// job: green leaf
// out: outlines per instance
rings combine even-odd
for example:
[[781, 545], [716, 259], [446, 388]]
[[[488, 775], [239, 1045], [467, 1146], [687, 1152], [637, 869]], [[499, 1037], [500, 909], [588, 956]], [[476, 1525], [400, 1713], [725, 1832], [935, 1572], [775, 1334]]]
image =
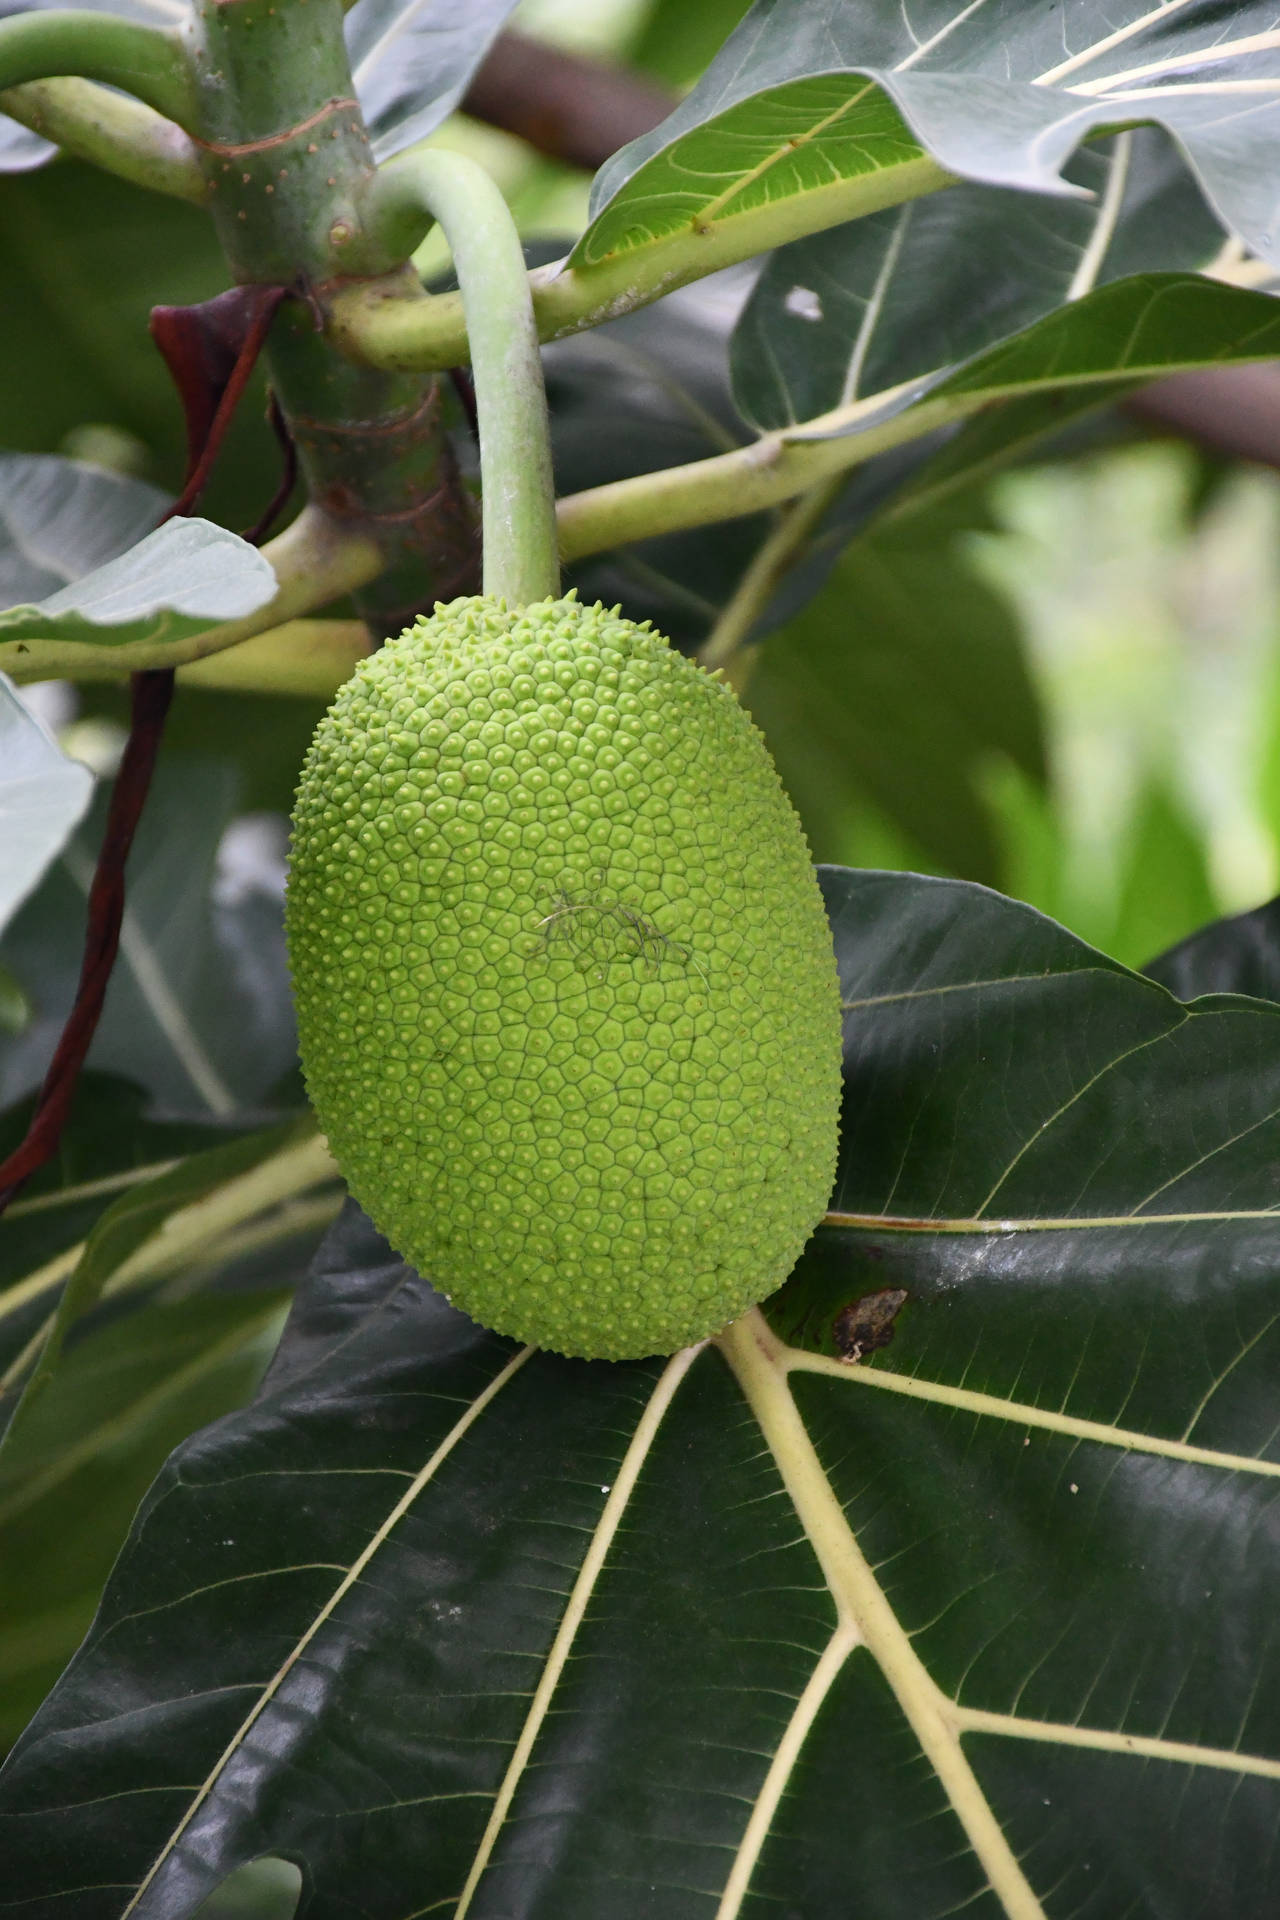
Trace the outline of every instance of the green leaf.
[[1097, 402], [1179, 369], [1272, 357], [1280, 347], [1280, 305], [1270, 296], [1223, 285], [1195, 275], [1143, 274], [1113, 283], [1049, 314], [942, 378], [924, 378], [902, 396], [850, 421], [799, 424], [787, 433], [788, 442], [840, 437], [862, 431], [914, 406], [926, 422], [965, 417], [990, 403], [1083, 387], [1093, 390]]
[[1269, 1001], [1280, 1001], [1280, 897], [1250, 912], [1232, 916], [1202, 928], [1150, 962], [1142, 970], [1184, 1001], [1217, 994], [1239, 994]]
[[[268, 1101], [295, 1061], [295, 1039], [282, 931], [283, 823], [266, 818], [237, 825], [230, 840], [223, 842], [237, 811], [237, 781], [232, 770], [214, 763], [162, 758], [130, 858], [128, 896], [119, 954], [89, 1064], [139, 1081], [170, 1112], [229, 1118]], [[22, 1035], [0, 1043], [0, 1099], [14, 1100], [41, 1079], [74, 996], [84, 935], [86, 902], [105, 818], [107, 791], [102, 788], [88, 817], [0, 944], [0, 961], [15, 975], [37, 1011]]]
[[751, 0], [704, 0], [694, 9], [681, 0], [651, 0], [636, 37], [629, 47], [628, 63], [681, 91], [696, 82], [731, 31], [739, 25]]
[[[156, 303], [191, 305], [220, 294], [226, 284], [225, 262], [206, 210], [135, 186], [88, 163], [60, 158], [56, 165], [0, 180], [0, 247], [5, 263], [5, 298], [0, 304], [0, 351], [5, 365], [23, 373], [0, 384], [0, 445], [35, 453], [56, 454], [88, 424], [126, 434], [145, 451], [147, 475], [176, 494], [187, 463], [182, 413], [166, 366], [150, 340], [146, 318]], [[280, 453], [265, 418], [265, 380], [256, 373], [231, 425], [202, 505], [209, 518], [234, 528], [256, 521], [274, 488]], [[171, 501], [166, 497], [114, 552], [141, 538]], [[6, 597], [38, 599], [48, 587]], [[101, 552], [89, 565], [115, 556]]]
[[88, 769], [67, 757], [35, 715], [22, 703], [8, 678], [0, 673], [0, 931], [60, 851], [89, 804], [94, 782]]
[[452, 0], [358, 0], [346, 16], [345, 34], [353, 75], [376, 158], [381, 161], [426, 137], [451, 113], [517, 0], [470, 0], [461, 8]]
[[850, 7], [841, 0], [759, 0], [692, 92], [661, 126], [615, 155], [596, 177], [592, 222], [577, 252], [582, 263], [644, 248], [683, 231], [744, 227], [767, 207], [781, 237], [786, 208], [794, 237], [849, 217], [847, 181], [874, 176], [882, 207], [920, 190], [911, 171], [922, 150], [950, 174], [990, 186], [1056, 194], [1079, 192], [1060, 172], [1082, 141], [1105, 129], [1151, 122], [1169, 130], [1218, 219], [1264, 259], [1280, 259], [1271, 191], [1277, 136], [1268, 103], [1280, 70], [1273, 11], [1263, 0], [1240, 0], [1225, 11], [1217, 0], [1186, 0], [1175, 8], [1083, 0], [1066, 23], [1056, 7], [993, 10], [955, 0], [924, 0], [910, 8]]
[[[266, 1853], [298, 1862], [315, 1915], [542, 1912], [623, 1920], [797, 1909], [892, 1920], [970, 1911], [1033, 1920], [1069, 1913], [1262, 1913], [1276, 1904], [1280, 1745], [1271, 1601], [1277, 1548], [1266, 1521], [1280, 1464], [1274, 1423], [1280, 1182], [1268, 1118], [1280, 1103], [1280, 1007], [1187, 1007], [1025, 908], [962, 884], [828, 870], [823, 876], [849, 1008], [842, 1216], [824, 1228], [769, 1316], [749, 1315], [716, 1344], [661, 1361], [613, 1366], [528, 1353], [473, 1326], [401, 1265], [352, 1207], [320, 1253], [258, 1400], [181, 1449], [143, 1507], [86, 1645], [14, 1753], [0, 1789], [10, 1905], [25, 1918], [180, 1920], [237, 1867]], [[857, 1364], [820, 1351], [844, 1306], [846, 1327], [879, 1328]]]
[[19, 664], [33, 642], [56, 640], [118, 646], [139, 642], [160, 643], [195, 636], [206, 628], [253, 612], [273, 597], [278, 587], [270, 563], [254, 548], [226, 530], [200, 518], [170, 520], [123, 555], [35, 603], [0, 611], [0, 657]]
[[[5, 1211], [0, 1285], [0, 1370], [9, 1366], [41, 1324], [74, 1262], [75, 1250], [118, 1194], [151, 1180], [191, 1153], [226, 1141], [230, 1136], [226, 1123], [156, 1119], [147, 1114], [148, 1097], [140, 1085], [114, 1076], [89, 1071], [80, 1077], [71, 1113], [52, 1160], [34, 1174]], [[0, 1158], [6, 1157], [23, 1140], [34, 1111], [35, 1095], [0, 1113]], [[31, 1276], [44, 1274], [46, 1283], [34, 1287]]]
[[[675, 264], [680, 281], [814, 230], [908, 199], [945, 183], [945, 176], [929, 166], [891, 99], [869, 84], [850, 85], [843, 79], [803, 80], [767, 90], [691, 121], [685, 103], [652, 135], [643, 136], [608, 161], [593, 182], [590, 222], [568, 259], [578, 271], [633, 261], [635, 274], [666, 278]], [[710, 72], [715, 72], [739, 36], [734, 35]], [[678, 135], [665, 142], [659, 135], [678, 128]], [[649, 254], [664, 261], [662, 269], [649, 262]], [[688, 99], [702, 94], [706, 81]]]
[[[197, 1428], [245, 1402], [261, 1379], [288, 1295], [283, 1289], [273, 1292], [235, 1292], [144, 1306], [72, 1348], [42, 1421], [15, 1450], [0, 1487], [0, 1627], [0, 1747], [11, 1745], [88, 1628], [107, 1576], [130, 1526], [138, 1502], [173, 1448]], [[303, 1261], [314, 1245], [314, 1234], [302, 1246]]]
[[[59, 1303], [49, 1263], [11, 1289], [0, 1310], [21, 1296], [37, 1313], [25, 1347], [5, 1357], [10, 1392], [31, 1377], [0, 1451], [0, 1566], [0, 1671], [5, 1677], [0, 1733], [11, 1739], [82, 1633], [138, 1500], [172, 1445], [246, 1397], [267, 1363], [287, 1295], [337, 1206], [332, 1187], [308, 1204], [296, 1195], [327, 1180], [332, 1171], [307, 1122], [228, 1139], [99, 1201], [105, 1207], [78, 1257], [61, 1263], [68, 1283]], [[7, 1349], [15, 1315], [7, 1313], [0, 1333]]]
[[1100, 285], [1142, 272], [1204, 267], [1221, 247], [1221, 232], [1168, 138], [1153, 128], [1124, 134], [1075, 156], [1068, 170], [1073, 181], [1090, 189], [1090, 198], [1050, 198], [968, 185], [797, 241], [771, 256], [735, 332], [732, 349], [735, 396], [742, 411], [762, 430], [786, 426], [963, 361]]
[[1002, 876], [1000, 849], [991, 827], [983, 775], [992, 755], [1002, 755], [1038, 787], [1045, 777], [1041, 715], [1010, 607], [967, 563], [962, 536], [986, 517], [972, 500], [967, 514], [937, 512], [869, 533], [850, 544], [815, 597], [759, 646], [744, 697], [767, 740], [817, 859], [847, 858], [860, 811], [867, 799], [930, 863], [972, 879], [995, 884]]
[[80, 462], [49, 455], [0, 454], [0, 598], [6, 607], [42, 600], [113, 561], [146, 538], [171, 503], [170, 497], [144, 482]]

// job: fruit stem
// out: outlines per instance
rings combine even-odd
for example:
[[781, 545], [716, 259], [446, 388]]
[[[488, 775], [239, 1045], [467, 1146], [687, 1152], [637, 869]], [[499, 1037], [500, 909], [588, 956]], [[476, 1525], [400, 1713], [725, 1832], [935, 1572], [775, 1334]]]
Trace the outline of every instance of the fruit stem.
[[559, 582], [548, 415], [529, 281], [515, 224], [496, 184], [478, 164], [458, 154], [430, 151], [403, 156], [378, 169], [362, 207], [367, 231], [393, 255], [403, 257], [417, 245], [431, 220], [438, 222], [451, 249], [466, 320], [476, 397], [483, 490], [483, 591], [516, 607], [556, 596]]

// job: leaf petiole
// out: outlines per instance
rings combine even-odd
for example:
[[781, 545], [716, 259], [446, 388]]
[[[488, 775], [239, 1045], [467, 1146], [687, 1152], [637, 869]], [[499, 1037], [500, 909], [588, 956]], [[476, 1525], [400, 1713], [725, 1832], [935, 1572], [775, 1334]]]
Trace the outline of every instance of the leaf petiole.
[[0, 91], [0, 111], [70, 154], [141, 187], [202, 206], [208, 198], [208, 185], [201, 171], [194, 142], [174, 122], [137, 100], [88, 80], [69, 76], [30, 82]]
[[31, 82], [71, 76], [104, 83], [130, 94], [190, 133], [197, 117], [193, 72], [177, 35], [133, 21], [83, 9], [29, 11], [0, 21], [0, 90]]

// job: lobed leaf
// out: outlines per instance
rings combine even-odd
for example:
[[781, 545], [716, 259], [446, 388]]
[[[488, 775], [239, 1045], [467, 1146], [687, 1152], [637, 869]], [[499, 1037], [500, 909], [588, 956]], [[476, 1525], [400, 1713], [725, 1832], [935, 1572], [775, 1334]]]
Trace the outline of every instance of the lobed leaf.
[[[297, 1861], [317, 1920], [411, 1913], [729, 1916], [797, 1908], [933, 1920], [959, 1909], [1014, 1917], [1267, 1911], [1277, 1897], [1280, 1731], [1271, 1616], [1277, 1546], [1266, 1522], [1280, 1465], [1271, 1396], [1280, 1288], [1275, 1114], [1280, 1106], [1280, 1009], [1259, 1003], [1188, 1007], [1019, 905], [961, 883], [824, 870], [846, 1001], [846, 1129], [839, 1207], [771, 1308], [670, 1361], [608, 1366], [519, 1350], [469, 1323], [397, 1260], [351, 1207], [318, 1258], [257, 1401], [182, 1447], [145, 1503], [86, 1645], [14, 1753], [0, 1794], [13, 1913], [181, 1920], [236, 1867], [266, 1853]], [[822, 1350], [844, 1307], [893, 1336], [852, 1361]]]

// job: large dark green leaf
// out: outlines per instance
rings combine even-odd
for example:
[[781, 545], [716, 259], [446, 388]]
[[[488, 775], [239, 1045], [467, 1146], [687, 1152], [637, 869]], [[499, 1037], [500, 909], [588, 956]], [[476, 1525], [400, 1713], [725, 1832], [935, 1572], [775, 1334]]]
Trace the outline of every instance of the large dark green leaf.
[[[816, 859], [847, 858], [860, 809], [868, 799], [925, 861], [968, 878], [995, 884], [1002, 876], [1002, 861], [983, 791], [986, 769], [996, 755], [1015, 765], [1036, 789], [1046, 774], [1039, 708], [1012, 611], [966, 561], [961, 536], [983, 520], [980, 502], [970, 501], [970, 512], [933, 512], [866, 534], [849, 545], [814, 598], [760, 645], [744, 694], [799, 811]], [[818, 549], [814, 559], [831, 567], [832, 556]], [[810, 585], [802, 568], [795, 584]]]
[[1218, 993], [1236, 993], [1270, 1001], [1280, 1001], [1280, 899], [1274, 899], [1259, 908], [1215, 922], [1192, 935], [1145, 965], [1144, 971], [1184, 1001]]
[[[1276, 1316], [1280, 1009], [1236, 1004], [1193, 1011], [1023, 907], [960, 884], [830, 870], [823, 875], [847, 1000], [847, 1106], [841, 1208], [770, 1311], [665, 1364], [594, 1365], [523, 1351], [474, 1327], [393, 1258], [352, 1208], [319, 1258], [258, 1400], [182, 1448], [144, 1506], [86, 1645], [14, 1754], [3, 1791], [9, 1909], [26, 1920], [183, 1919], [235, 1867], [264, 1853], [298, 1861], [309, 1920], [402, 1920], [407, 1913], [729, 1917], [786, 1911], [933, 1920], [958, 1911], [1043, 1920], [1267, 1914], [1279, 1899], [1280, 1721], [1273, 1640]], [[853, 1364], [821, 1351], [840, 1319]]]
[[[129, 863], [127, 908], [119, 956], [90, 1058], [92, 1065], [143, 1082], [155, 1100], [171, 1111], [228, 1117], [264, 1102], [295, 1059], [295, 1045], [282, 930], [282, 822], [262, 821], [241, 829], [218, 863], [223, 837], [238, 808], [234, 771], [214, 763], [162, 760]], [[80, 963], [87, 895], [105, 816], [105, 789], [35, 894], [19, 912], [0, 947], [2, 962], [22, 985], [36, 1013], [23, 1034], [0, 1043], [0, 1097], [11, 1101], [40, 1080], [72, 1001]]]
[[853, 420], [842, 414], [792, 428], [788, 440], [846, 437], [915, 407], [926, 425], [968, 418], [999, 401], [1027, 402], [1079, 388], [1090, 389], [1098, 402], [1185, 367], [1272, 358], [1280, 347], [1280, 303], [1270, 296], [1223, 285], [1196, 275], [1149, 273], [1118, 280], [1048, 314], [940, 378], [927, 376]]
[[883, 205], [905, 196], [891, 176], [907, 179], [922, 149], [952, 175], [994, 186], [1053, 193], [1070, 192], [1059, 171], [1080, 143], [1099, 130], [1151, 121], [1172, 133], [1218, 218], [1264, 258], [1280, 258], [1271, 189], [1280, 124], [1274, 102], [1280, 59], [1273, 8], [1264, 0], [1187, 0], [1153, 8], [1144, 0], [1081, 0], [1074, 7], [966, 4], [966, 0], [923, 0], [907, 9], [885, 1], [851, 8], [844, 0], [759, 0], [694, 90], [661, 126], [621, 151], [596, 176], [592, 223], [578, 249], [583, 264], [651, 246], [687, 228], [722, 231], [789, 201], [797, 208], [793, 233], [849, 218], [845, 182], [884, 175]]
[[1138, 273], [1204, 266], [1221, 247], [1221, 233], [1166, 135], [1146, 128], [1077, 154], [1067, 170], [1073, 181], [1090, 189], [1089, 199], [1038, 196], [971, 185], [876, 214], [783, 247], [770, 259], [735, 333], [732, 349], [735, 391], [740, 408], [762, 429], [783, 427], [967, 359], [1094, 287]]
[[[0, 1354], [8, 1413], [24, 1380], [28, 1386], [0, 1450], [0, 1741], [9, 1744], [84, 1632], [136, 1504], [168, 1452], [196, 1427], [242, 1401], [262, 1374], [286, 1298], [336, 1207], [331, 1168], [306, 1123], [234, 1137], [191, 1154], [191, 1130], [144, 1123], [116, 1098], [113, 1117], [134, 1150], [179, 1156], [175, 1166], [122, 1166], [116, 1174], [52, 1187], [47, 1179], [20, 1200], [4, 1234], [6, 1275], [15, 1281], [0, 1298]], [[44, 1250], [96, 1201], [99, 1215], [83, 1246], [25, 1273], [18, 1261], [43, 1239]], [[99, 1140], [105, 1111], [78, 1101], [73, 1143], [98, 1161], [119, 1159], [118, 1144]]]
[[[557, 491], [566, 494], [713, 455], [750, 437], [729, 395], [725, 348], [742, 288], [702, 283], [596, 330], [551, 345], [544, 352]], [[623, 605], [630, 618], [650, 619], [678, 645], [697, 645], [705, 636], [769, 527], [763, 514], [711, 528], [677, 532], [592, 557], [571, 575], [583, 597]]]
[[357, 90], [377, 159], [383, 160], [424, 138], [450, 114], [517, 0], [469, 0], [462, 7], [453, 0], [357, 0], [346, 18], [346, 40]]

